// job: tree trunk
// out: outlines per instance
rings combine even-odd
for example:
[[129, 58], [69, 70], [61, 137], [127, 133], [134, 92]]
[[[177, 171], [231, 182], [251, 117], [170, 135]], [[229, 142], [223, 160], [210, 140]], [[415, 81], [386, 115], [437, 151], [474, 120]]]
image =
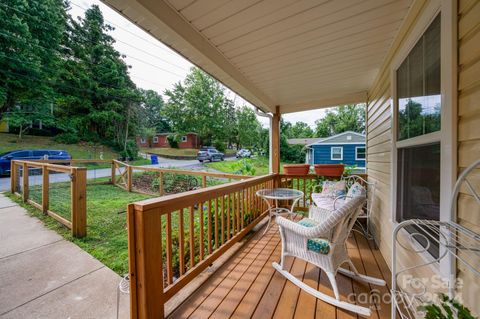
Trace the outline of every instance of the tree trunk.
[[124, 152], [126, 152], [127, 148], [128, 133], [129, 127], [130, 111], [130, 107], [131, 107], [130, 103], [129, 103], [127, 111], [126, 125], [125, 134], [124, 148]]

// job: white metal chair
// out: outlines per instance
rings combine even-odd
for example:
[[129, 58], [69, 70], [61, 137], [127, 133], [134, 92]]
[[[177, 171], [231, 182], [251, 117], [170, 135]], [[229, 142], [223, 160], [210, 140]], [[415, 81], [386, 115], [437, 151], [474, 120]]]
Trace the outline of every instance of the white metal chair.
[[[375, 201], [376, 182], [369, 182], [360, 176], [356, 175], [349, 175], [347, 176], [342, 176], [341, 180], [345, 182], [345, 185], [348, 190], [353, 184], [358, 183], [364, 187], [366, 192], [366, 200], [364, 203], [362, 211], [358, 217], [356, 225], [358, 226], [360, 232], [365, 238], [375, 240], [372, 233], [370, 231], [370, 218]], [[321, 195], [321, 193], [312, 193], [313, 204], [318, 207], [328, 210], [334, 210], [343, 204], [346, 198], [345, 194], [340, 196], [327, 198]], [[359, 220], [364, 218], [365, 222], [365, 225]]]
[[[370, 308], [363, 307], [340, 300], [340, 297], [335, 277], [338, 272], [357, 280], [377, 285], [386, 285], [385, 281], [360, 274], [356, 269], [349, 257], [346, 246], [346, 241], [353, 226], [366, 200], [364, 196], [358, 196], [348, 200], [339, 209], [332, 211], [326, 211], [318, 207], [311, 206], [308, 221], [312, 225], [306, 226], [279, 216], [276, 221], [279, 226], [282, 244], [281, 263], [272, 263], [273, 267], [294, 284], [315, 297], [336, 306], [368, 317], [371, 313]], [[318, 266], [326, 273], [333, 289], [334, 297], [325, 294], [307, 285], [284, 269], [285, 256], [291, 256], [299, 258]], [[312, 240], [322, 240], [328, 244], [328, 248], [321, 251], [314, 251], [310, 245]], [[350, 270], [339, 267], [345, 263], [349, 264]]]

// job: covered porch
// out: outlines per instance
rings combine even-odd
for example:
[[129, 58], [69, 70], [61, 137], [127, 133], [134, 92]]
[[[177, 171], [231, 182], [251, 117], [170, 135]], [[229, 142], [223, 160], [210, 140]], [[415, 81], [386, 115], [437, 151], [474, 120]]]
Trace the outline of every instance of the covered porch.
[[[239, 243], [266, 218], [266, 205], [254, 195], [258, 189], [286, 186], [301, 189], [306, 194], [300, 206], [304, 210], [308, 209], [313, 176], [297, 177], [280, 175], [280, 121], [283, 114], [350, 103], [366, 103], [367, 180], [377, 185], [376, 200], [370, 220], [378, 249], [356, 234], [348, 240], [348, 251], [360, 270], [380, 276], [390, 283], [394, 247], [392, 238], [395, 226], [401, 221], [397, 205], [402, 199], [398, 184], [402, 152], [434, 144], [436, 148], [429, 152], [439, 163], [436, 171], [426, 167], [427, 161], [418, 160], [412, 172], [428, 171], [430, 179], [438, 183], [435, 196], [430, 197], [438, 209], [438, 219], [459, 224], [478, 233], [480, 221], [474, 197], [461, 190], [454, 213], [451, 209], [450, 197], [458, 174], [480, 157], [480, 111], [478, 100], [480, 89], [478, 74], [480, 63], [479, 35], [480, 5], [477, 1], [434, 0], [356, 1], [308, 1], [104, 0], [112, 7], [233, 90], [256, 107], [259, 114], [270, 118], [270, 175], [132, 204], [128, 212], [129, 252], [131, 287], [131, 318], [183, 317], [276, 316], [291, 318], [298, 316], [332, 318], [356, 315], [327, 305], [306, 295], [280, 276], [269, 266], [278, 253], [280, 243], [276, 227], [263, 236], [260, 231], [188, 298], [182, 291]], [[403, 90], [397, 83], [416, 84], [401, 77], [399, 71], [418, 43], [427, 43], [425, 33], [439, 20], [437, 33], [428, 40], [438, 49], [432, 60], [436, 67], [414, 68], [431, 72], [435, 78], [426, 93], [426, 74], [421, 74], [421, 97], [434, 96], [440, 103], [437, 127], [427, 133], [424, 121], [422, 133], [402, 142], [399, 131], [400, 99], [419, 97], [410, 88]], [[442, 263], [432, 271], [441, 273], [445, 271], [465, 281], [464, 303], [475, 310], [475, 296], [480, 292], [479, 279], [451, 261], [449, 265]], [[320, 289], [331, 289], [318, 271], [298, 260], [290, 260], [288, 266], [304, 281]], [[339, 275], [343, 299], [350, 293], [372, 292], [373, 287], [351, 281]], [[367, 299], [373, 316], [389, 318], [389, 306], [377, 299]], [[179, 308], [168, 308], [168, 301], [181, 295], [184, 302]], [[429, 257], [423, 255], [414, 257], [402, 256], [401, 263], [405, 265]], [[439, 107], [438, 102], [426, 114], [434, 114]], [[388, 287], [383, 287], [379, 295], [388, 295]], [[364, 302], [354, 298], [352, 302]]]

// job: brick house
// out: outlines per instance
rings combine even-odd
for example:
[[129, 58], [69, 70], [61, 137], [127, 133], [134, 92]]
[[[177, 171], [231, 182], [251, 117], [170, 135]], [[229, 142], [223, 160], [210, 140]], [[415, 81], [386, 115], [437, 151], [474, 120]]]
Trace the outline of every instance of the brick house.
[[[164, 148], [170, 148], [167, 137], [173, 133], [157, 133], [150, 142], [146, 137], [136, 136], [136, 142], [139, 147]], [[197, 133], [187, 133], [181, 137], [179, 144], [179, 148], [200, 148], [200, 143]]]

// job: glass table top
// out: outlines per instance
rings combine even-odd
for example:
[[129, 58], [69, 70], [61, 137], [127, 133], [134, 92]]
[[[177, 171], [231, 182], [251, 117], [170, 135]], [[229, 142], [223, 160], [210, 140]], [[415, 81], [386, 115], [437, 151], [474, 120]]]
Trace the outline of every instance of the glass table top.
[[263, 189], [256, 192], [256, 195], [260, 197], [271, 199], [294, 199], [305, 196], [303, 192], [298, 190], [286, 188], [275, 188], [273, 189]]

